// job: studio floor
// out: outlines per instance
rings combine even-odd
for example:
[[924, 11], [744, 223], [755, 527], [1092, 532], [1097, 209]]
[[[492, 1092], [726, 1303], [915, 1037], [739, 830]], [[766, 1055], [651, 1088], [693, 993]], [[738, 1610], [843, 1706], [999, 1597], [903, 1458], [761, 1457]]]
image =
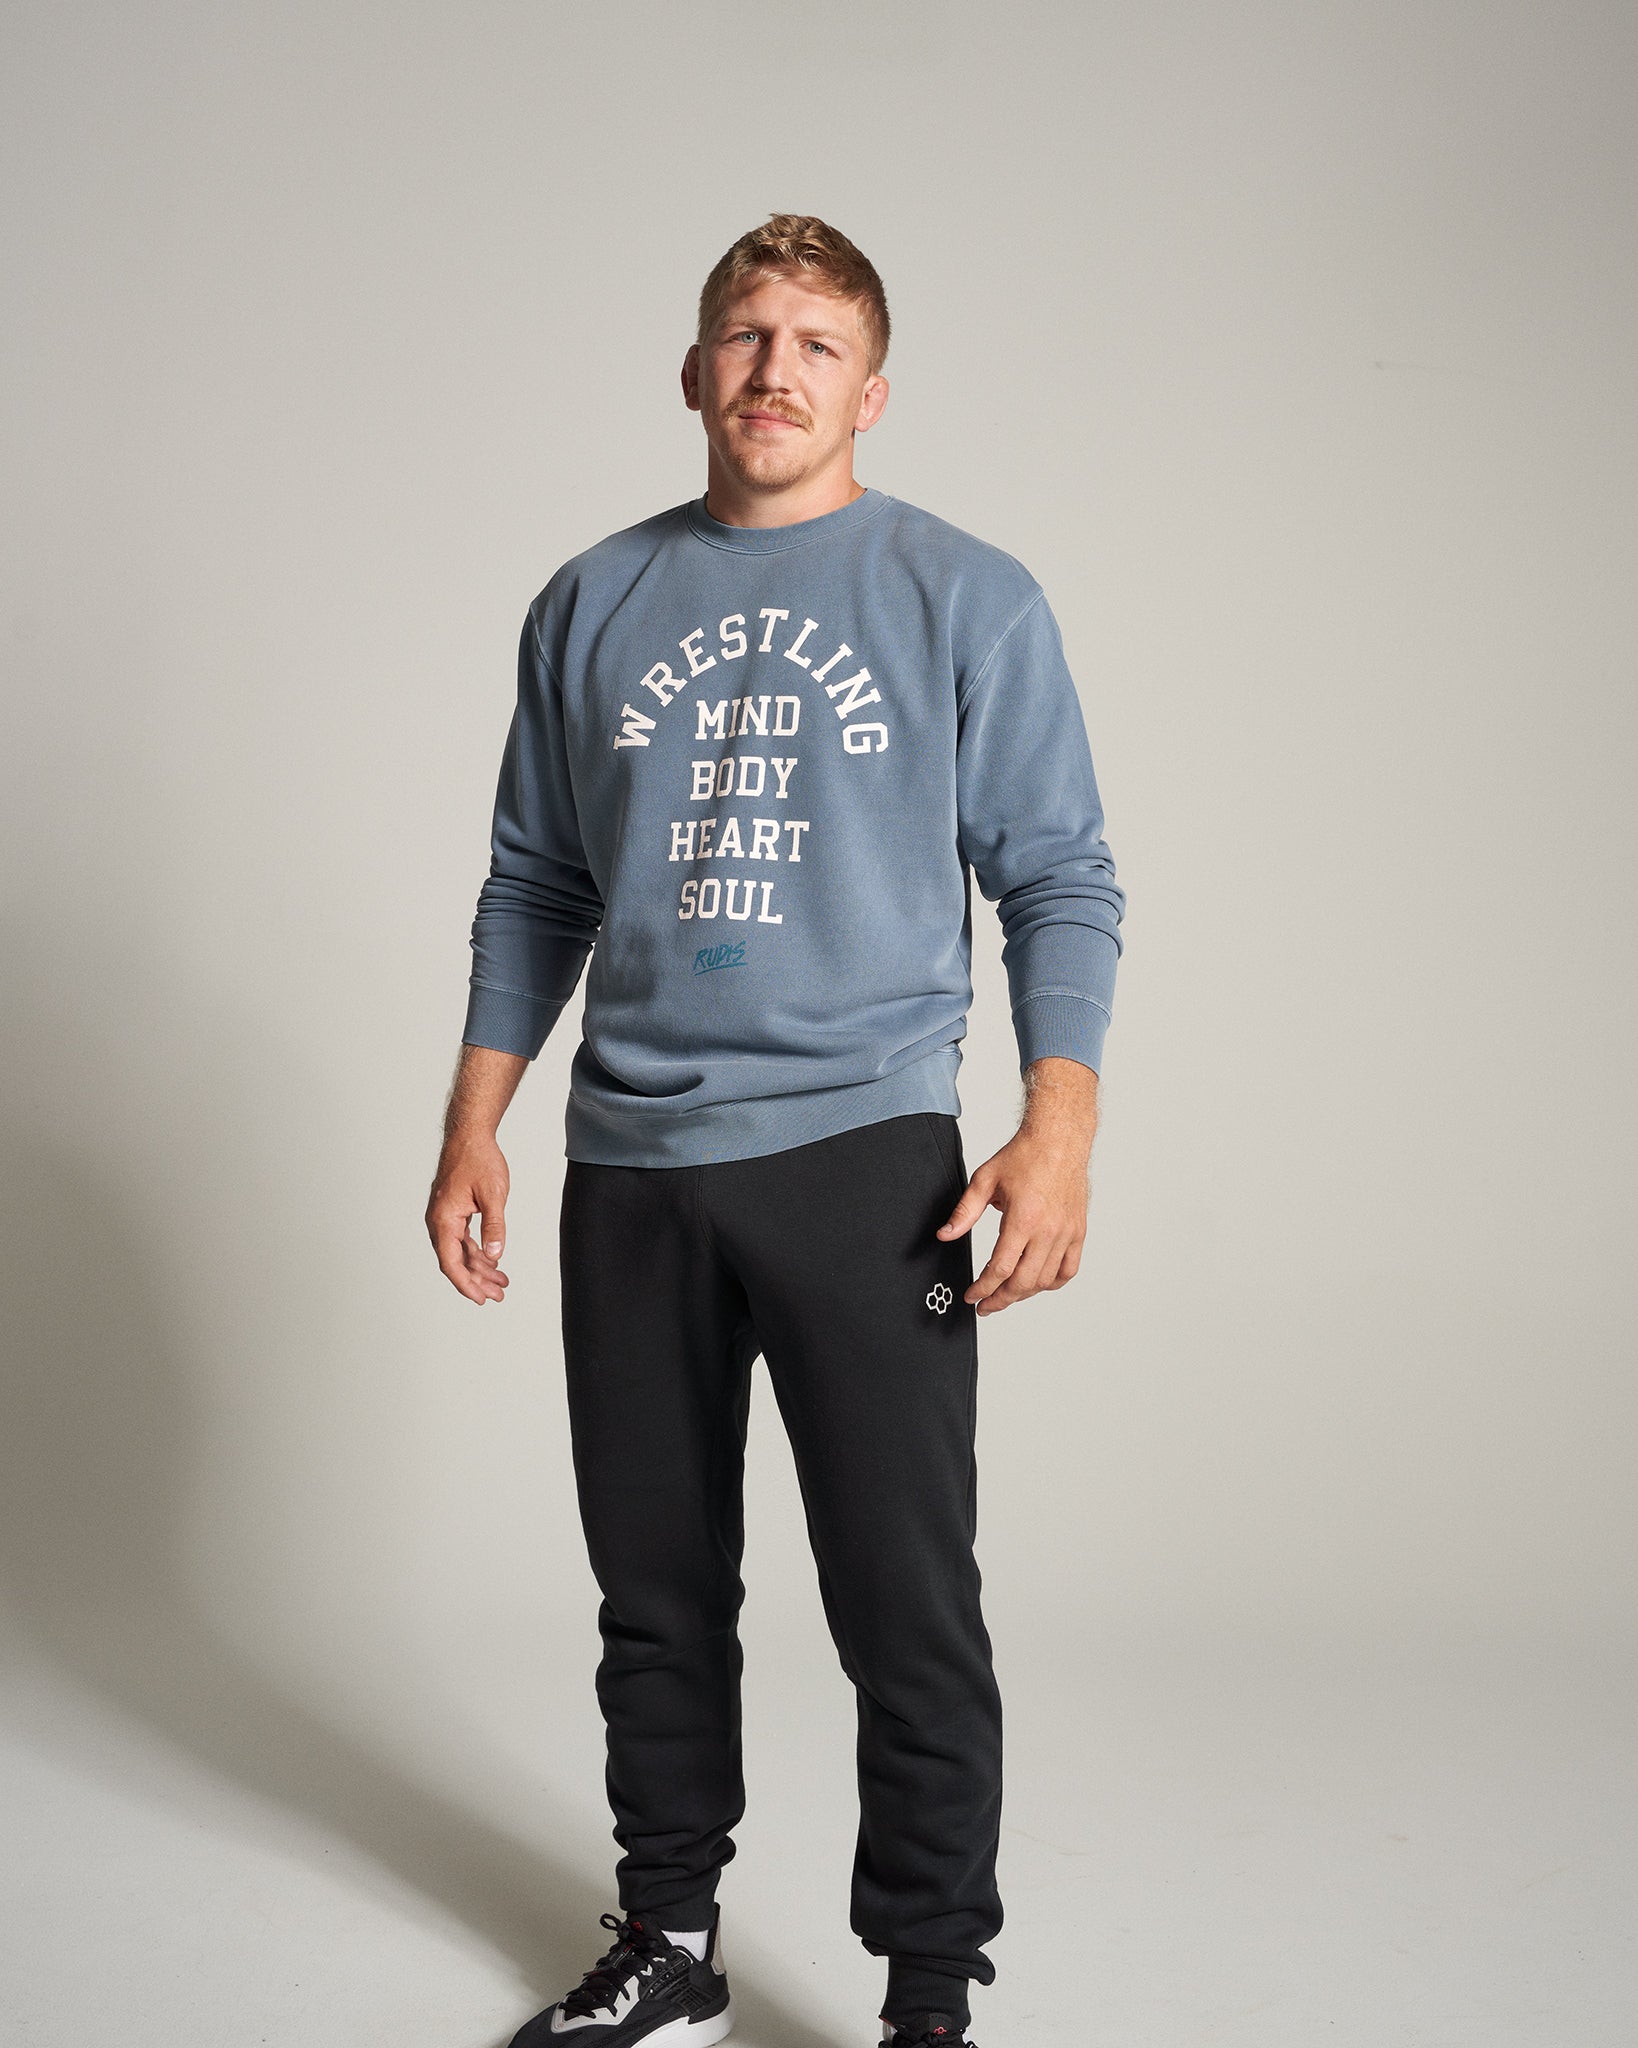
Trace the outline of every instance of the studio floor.
[[[1449, 1637], [1060, 1627], [1046, 1614], [996, 1631], [1010, 1724], [1003, 1872], [1008, 1924], [992, 1947], [998, 1982], [975, 1993], [973, 2037], [984, 2048], [1064, 2041], [1100, 2048], [1628, 2048], [1638, 2034], [1638, 1732], [1634, 1657], [1593, 1641], [1462, 1641]], [[9, 1663], [0, 1700], [0, 1769], [7, 1822], [3, 2038], [31, 2048], [258, 2048], [497, 2048], [601, 1951], [609, 1853], [583, 1629], [528, 1642], [490, 1615], [427, 1654], [300, 1666], [239, 1651], [126, 1641], [112, 1615], [79, 1639], [104, 1644], [102, 1670], [23, 1650]], [[849, 1694], [823, 1643], [779, 1643], [777, 1616], [756, 1631], [747, 1683], [749, 1812], [722, 1896], [742, 2048], [864, 2048], [875, 2039], [879, 1970], [847, 1930], [846, 1890], [852, 1828]]]

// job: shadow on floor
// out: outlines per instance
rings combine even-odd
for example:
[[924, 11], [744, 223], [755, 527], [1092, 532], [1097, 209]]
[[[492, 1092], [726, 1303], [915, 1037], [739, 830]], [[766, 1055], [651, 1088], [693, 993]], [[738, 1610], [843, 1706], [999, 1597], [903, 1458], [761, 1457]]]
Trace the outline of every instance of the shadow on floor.
[[[522, 1979], [518, 2018], [564, 1992], [607, 1943], [597, 1915], [611, 1903], [606, 1888], [421, 1781], [303, 1694], [298, 1677], [250, 1661], [189, 1592], [182, 1519], [210, 1452], [199, 1406], [215, 1365], [198, 1324], [223, 1287], [278, 1305], [273, 1344], [304, 1342], [303, 1317], [322, 1319], [327, 1286], [345, 1284], [336, 1248], [331, 1272], [297, 1270], [312, 1240], [311, 1220], [291, 1214], [294, 1173], [256, 1170], [270, 1140], [264, 1064], [279, 1054], [243, 1016], [215, 1017], [197, 990], [185, 1057], [154, 1052], [176, 995], [160, 991], [131, 943], [108, 972], [123, 995], [118, 1023], [28, 1013], [26, 991], [52, 988], [50, 962], [28, 960], [20, 936], [13, 942], [0, 1044], [10, 1075], [28, 1074], [33, 1100], [16, 1102], [0, 1130], [0, 1295], [6, 1302], [8, 1368], [0, 1381], [0, 1594], [35, 1654], [225, 1779], [340, 1836], [510, 1959]], [[734, 1973], [741, 2032], [769, 2048], [831, 2048], [739, 1967]], [[192, 1204], [219, 1202], [234, 1211], [238, 1265], [200, 1282], [181, 1222]], [[549, 1834], [536, 1787], [519, 1786], [518, 1806]], [[92, 1071], [97, 1115], [69, 1096]], [[254, 1615], [235, 1632], [253, 1640]]]

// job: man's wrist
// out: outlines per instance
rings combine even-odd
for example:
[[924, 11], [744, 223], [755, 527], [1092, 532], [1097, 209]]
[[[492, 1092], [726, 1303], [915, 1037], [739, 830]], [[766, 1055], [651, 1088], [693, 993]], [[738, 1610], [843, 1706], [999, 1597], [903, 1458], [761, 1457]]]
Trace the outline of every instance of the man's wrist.
[[446, 1108], [444, 1131], [445, 1146], [468, 1144], [488, 1145], [497, 1141], [499, 1124], [530, 1062], [524, 1056], [463, 1041], [458, 1066]]
[[1025, 1094], [1020, 1131], [1062, 1142], [1076, 1142], [1089, 1153], [1097, 1125], [1099, 1101], [1099, 1076], [1095, 1070], [1078, 1061], [1064, 1056], [1041, 1056], [1023, 1070]]

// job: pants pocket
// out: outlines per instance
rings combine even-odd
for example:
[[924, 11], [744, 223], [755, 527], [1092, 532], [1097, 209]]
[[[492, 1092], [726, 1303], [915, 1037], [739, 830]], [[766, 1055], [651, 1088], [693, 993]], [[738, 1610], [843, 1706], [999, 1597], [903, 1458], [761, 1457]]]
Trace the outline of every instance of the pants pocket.
[[938, 1157], [953, 1190], [952, 1203], [965, 1189], [968, 1178], [961, 1150], [957, 1119], [947, 1114], [922, 1111], [921, 1117], [932, 1138]]

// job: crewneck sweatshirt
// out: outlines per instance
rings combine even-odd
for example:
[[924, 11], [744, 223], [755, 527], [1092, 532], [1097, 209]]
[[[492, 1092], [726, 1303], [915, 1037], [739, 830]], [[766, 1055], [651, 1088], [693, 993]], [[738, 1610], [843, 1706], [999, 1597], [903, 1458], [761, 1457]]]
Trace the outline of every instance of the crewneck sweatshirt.
[[1015, 557], [916, 507], [872, 487], [840, 509], [786, 526], [747, 529], [717, 521], [697, 498], [612, 535], [562, 565], [529, 607], [519, 642], [517, 694], [494, 803], [490, 869], [473, 918], [466, 1043], [536, 1058], [591, 957], [565, 1115], [566, 1157], [597, 1163], [669, 1168], [760, 1156], [908, 1112], [961, 1113], [957, 1079], [971, 998], [971, 876], [998, 910], [1020, 1069], [1049, 1054], [1101, 1068], [1124, 916], [1079, 698], [1043, 588]]

